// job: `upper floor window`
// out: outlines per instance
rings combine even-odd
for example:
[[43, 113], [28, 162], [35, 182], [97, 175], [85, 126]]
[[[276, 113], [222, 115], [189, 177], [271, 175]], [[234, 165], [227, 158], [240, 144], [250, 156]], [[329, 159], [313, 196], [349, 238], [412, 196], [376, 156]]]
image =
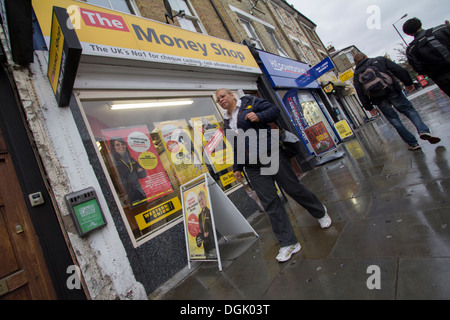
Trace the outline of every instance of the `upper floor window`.
[[310, 63], [303, 50], [300, 45], [299, 41], [295, 39], [295, 40], [293, 39], [296, 46], [302, 57], [301, 60], [301, 62], [303, 62], [307, 64], [311, 64]]
[[188, 0], [169, 0], [171, 7], [175, 13], [175, 14], [183, 10], [185, 15], [182, 17], [178, 15], [177, 19], [180, 25], [183, 29], [206, 34], [206, 31], [198, 18], [196, 13], [194, 9]]
[[276, 37], [273, 31], [271, 30], [267, 30], [270, 38], [277, 49], [278, 54], [283, 57], [288, 58], [290, 58], [289, 57], [286, 52], [285, 52], [276, 38]]
[[241, 22], [250, 40], [255, 46], [258, 49], [264, 50], [262, 43], [257, 35], [255, 30], [250, 22], [244, 19], [241, 19]]
[[131, 0], [87, 0], [87, 4], [88, 3], [112, 9], [114, 10], [123, 12], [136, 15], [137, 14], [137, 10], [136, 10], [134, 5]]

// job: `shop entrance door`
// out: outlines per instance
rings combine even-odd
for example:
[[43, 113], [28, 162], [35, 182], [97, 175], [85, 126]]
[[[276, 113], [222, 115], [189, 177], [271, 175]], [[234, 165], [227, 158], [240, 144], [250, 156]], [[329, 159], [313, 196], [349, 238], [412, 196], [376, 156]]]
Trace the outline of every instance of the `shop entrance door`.
[[7, 149], [3, 135], [0, 128], [0, 244], [0, 300], [56, 299], [56, 295], [48, 273], [41, 249], [22, 193], [12, 161]]

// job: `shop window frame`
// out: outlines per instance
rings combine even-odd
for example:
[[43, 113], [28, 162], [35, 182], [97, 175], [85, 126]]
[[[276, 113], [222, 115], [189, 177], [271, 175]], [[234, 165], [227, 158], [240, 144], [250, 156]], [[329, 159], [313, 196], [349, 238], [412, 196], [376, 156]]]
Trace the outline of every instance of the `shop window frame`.
[[[79, 90], [75, 96], [84, 122], [89, 133], [90, 138], [112, 194], [116, 205], [120, 213], [121, 217], [134, 248], [141, 246], [146, 243], [171, 229], [183, 221], [183, 214], [157, 229], [139, 238], [135, 237], [126, 213], [122, 206], [120, 199], [113, 180], [108, 171], [107, 166], [100, 151], [97, 146], [97, 142], [83, 106], [83, 101], [106, 101], [116, 99], [130, 99], [134, 100], [159, 98], [163, 96], [166, 98], [179, 98], [192, 97], [203, 98], [207, 97], [212, 99], [212, 103], [220, 116], [219, 122], [224, 120], [222, 116], [223, 112], [216, 102], [214, 93], [210, 91], [169, 91], [150, 91], [118, 90], [114, 91], [106, 90]], [[225, 194], [229, 194], [241, 188], [239, 184], [226, 191]]]

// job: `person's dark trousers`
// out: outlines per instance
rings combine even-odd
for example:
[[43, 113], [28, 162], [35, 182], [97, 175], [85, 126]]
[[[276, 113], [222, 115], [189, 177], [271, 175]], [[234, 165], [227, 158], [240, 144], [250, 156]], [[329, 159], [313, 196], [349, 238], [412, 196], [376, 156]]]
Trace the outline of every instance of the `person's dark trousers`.
[[450, 97], [450, 72], [448, 72], [446, 73], [432, 78], [441, 90], [445, 93]]
[[292, 245], [298, 242], [283, 203], [277, 193], [275, 182], [296, 201], [308, 211], [311, 215], [317, 219], [324, 217], [325, 213], [325, 208], [317, 197], [299, 181], [293, 170], [290, 160], [282, 153], [280, 153], [280, 160], [278, 173], [274, 175], [261, 175], [261, 168], [246, 166], [245, 170], [250, 180], [252, 185], [259, 197], [263, 206], [271, 221], [273, 231], [275, 236], [280, 243], [281, 247]]
[[414, 135], [405, 127], [396, 111], [395, 110], [405, 115], [415, 126], [419, 134], [424, 133], [430, 133], [430, 130], [422, 120], [420, 116], [411, 103], [401, 92], [393, 92], [378, 104], [378, 108], [397, 131], [404, 142], [411, 146], [417, 145], [418, 142]]

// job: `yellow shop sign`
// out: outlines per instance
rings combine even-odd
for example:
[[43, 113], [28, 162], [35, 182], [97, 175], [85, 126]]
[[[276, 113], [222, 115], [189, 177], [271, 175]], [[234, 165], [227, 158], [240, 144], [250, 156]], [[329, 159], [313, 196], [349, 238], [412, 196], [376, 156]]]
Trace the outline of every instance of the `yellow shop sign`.
[[61, 7], [66, 9], [83, 49], [83, 55], [99, 56], [135, 60], [195, 66], [208, 68], [232, 70], [259, 74], [261, 71], [249, 50], [246, 46], [236, 43], [208, 36], [139, 17], [102, 8], [82, 2], [70, 0], [32, 0], [33, 7], [46, 42], [49, 43], [51, 28], [51, 18], [53, 6]]

